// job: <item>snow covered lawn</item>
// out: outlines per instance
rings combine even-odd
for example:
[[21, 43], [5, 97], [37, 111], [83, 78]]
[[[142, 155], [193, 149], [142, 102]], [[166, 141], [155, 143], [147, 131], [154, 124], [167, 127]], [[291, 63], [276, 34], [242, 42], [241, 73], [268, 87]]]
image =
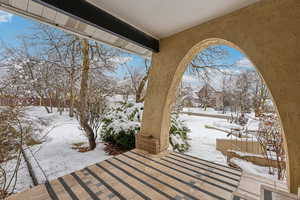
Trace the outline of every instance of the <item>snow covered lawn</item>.
[[215, 122], [226, 121], [226, 120], [219, 119], [206, 117], [193, 116], [182, 114], [181, 116], [180, 114], [180, 119], [184, 120], [191, 131], [188, 136], [192, 139], [189, 142], [191, 145], [190, 149], [186, 154], [190, 155], [215, 162], [223, 164], [226, 164], [226, 159], [224, 155], [220, 152], [216, 150], [216, 138], [226, 138], [226, 133], [225, 133], [211, 129], [209, 129], [205, 128], [205, 125], [209, 125]]
[[[224, 119], [220, 119], [205, 117], [196, 116], [192, 116], [184, 114], [180, 114], [180, 118], [185, 121], [189, 129], [192, 129], [188, 136], [191, 138], [190, 142], [191, 146], [189, 151], [184, 153], [189, 155], [197, 157], [225, 165], [227, 165], [227, 161], [226, 158], [220, 151], [216, 150], [216, 139], [226, 138], [227, 133], [219, 131], [212, 129], [205, 128], [205, 125], [215, 126], [218, 125], [222, 127], [228, 127], [233, 125], [229, 123]], [[276, 179], [276, 176], [270, 175], [268, 172], [268, 168], [255, 165], [253, 163], [235, 158], [232, 161], [239, 166], [245, 171], [254, 174], [275, 179]], [[253, 121], [249, 121], [251, 127], [254, 128], [257, 124]]]
[[[26, 149], [26, 153], [29, 158], [39, 182], [42, 183], [46, 180], [45, 176], [50, 180], [54, 179], [106, 159], [110, 157], [104, 152], [102, 143], [97, 143], [97, 148], [94, 150], [89, 152], [81, 153], [76, 150], [72, 149], [73, 144], [76, 143], [87, 142], [87, 139], [79, 128], [79, 124], [76, 118], [70, 118], [67, 112], [64, 112], [61, 116], [56, 112], [48, 114], [43, 107], [30, 107], [26, 112], [28, 118], [31, 118], [37, 127], [43, 131], [36, 131], [37, 137], [42, 138], [44, 142], [42, 144], [33, 146]], [[18, 183], [16, 188], [16, 192], [19, 192], [29, 188], [28, 187], [32, 184], [28, 175], [26, 166], [23, 163], [18, 179]]]
[[50, 116], [40, 107], [33, 107], [28, 112], [29, 115], [38, 117], [52, 118], [51, 126], [46, 129], [42, 134], [47, 134], [45, 142], [40, 145], [38, 145], [33, 148], [33, 152], [36, 158], [45, 172], [47, 176], [50, 180], [83, 168], [106, 159], [110, 157], [103, 152], [103, 143], [97, 143], [97, 148], [93, 151], [81, 153], [76, 150], [72, 149], [72, 144], [77, 143], [83, 142], [87, 143], [87, 139], [84, 134], [79, 128], [80, 127], [78, 121], [74, 118], [70, 118], [66, 112], [61, 116], [57, 113], [50, 114]]

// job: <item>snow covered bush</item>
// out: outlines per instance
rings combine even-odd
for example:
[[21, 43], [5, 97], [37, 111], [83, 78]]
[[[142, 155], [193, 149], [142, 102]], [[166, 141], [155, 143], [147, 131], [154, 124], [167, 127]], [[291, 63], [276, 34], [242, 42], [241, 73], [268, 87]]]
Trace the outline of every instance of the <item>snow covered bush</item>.
[[[129, 150], [135, 148], [135, 135], [140, 131], [141, 121], [143, 110], [143, 103], [119, 103], [110, 108], [109, 112], [106, 115], [102, 121], [103, 125], [102, 124], [101, 134], [100, 134], [102, 141], [114, 144], [119, 146], [124, 149]], [[187, 151], [190, 146], [188, 143], [188, 138], [187, 134], [190, 130], [184, 125], [183, 121], [179, 120], [178, 116], [172, 116], [171, 120], [170, 137], [170, 143], [174, 150], [181, 152]]]
[[127, 150], [135, 148], [135, 134], [137, 134], [140, 129], [140, 121], [142, 114], [143, 104], [139, 103], [138, 104], [126, 103], [121, 103], [112, 107], [108, 112], [102, 121], [103, 125], [100, 134], [102, 141], [114, 144], [119, 146]]
[[173, 150], [181, 152], [184, 152], [188, 150], [190, 146], [188, 142], [189, 138], [188, 137], [188, 132], [190, 132], [190, 131], [186, 125], [185, 126], [184, 121], [180, 120], [178, 116], [179, 115], [172, 115], [171, 118], [171, 124], [169, 138], [170, 143], [173, 148]]

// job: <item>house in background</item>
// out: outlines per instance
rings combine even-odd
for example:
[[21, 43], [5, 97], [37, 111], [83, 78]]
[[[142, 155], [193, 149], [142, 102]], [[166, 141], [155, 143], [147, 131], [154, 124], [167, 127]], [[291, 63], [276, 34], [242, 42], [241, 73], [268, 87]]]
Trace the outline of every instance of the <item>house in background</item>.
[[219, 91], [214, 88], [210, 85], [209, 84], [205, 84], [196, 94], [198, 97], [200, 105], [201, 105], [204, 107], [211, 107], [215, 109], [215, 110], [219, 110], [223, 109], [224, 105], [224, 100], [223, 102], [224, 96], [224, 95], [222, 91]]

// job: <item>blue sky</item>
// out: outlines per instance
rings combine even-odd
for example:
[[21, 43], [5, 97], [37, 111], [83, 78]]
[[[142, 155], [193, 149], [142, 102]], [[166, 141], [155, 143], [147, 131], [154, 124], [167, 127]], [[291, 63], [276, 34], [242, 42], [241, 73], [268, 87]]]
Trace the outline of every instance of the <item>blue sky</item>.
[[[10, 16], [6, 15], [7, 16], [6, 21], [4, 17], [3, 18], [3, 20], [1, 20], [0, 21], [0, 40], [5, 42], [6, 44], [11, 45], [18, 45], [18, 40], [16, 40], [17, 37], [21, 35], [30, 33], [30, 26], [31, 28], [34, 22], [32, 20], [26, 19], [25, 18], [14, 15], [9, 17]], [[0, 12], [0, 19], [1, 19], [1, 16], [6, 16], [4, 15], [7, 13]]]
[[[18, 36], [31, 33], [31, 28], [35, 22], [29, 19], [14, 15], [1, 11], [0, 12], [0, 41], [4, 41], [8, 45], [14, 46], [18, 46], [19, 44]], [[242, 53], [235, 49], [227, 46], [222, 46], [227, 50], [229, 54], [224, 60], [224, 63], [230, 64], [237, 63], [241, 63], [241, 67], [246, 67], [251, 65]], [[139, 67], [144, 68], [144, 63], [143, 58], [137, 55], [131, 54], [127, 54], [125, 55], [131, 57], [130, 61], [126, 64], [130, 67]], [[119, 67], [115, 74], [120, 78], [121, 78], [125, 75], [126, 69], [123, 67]]]

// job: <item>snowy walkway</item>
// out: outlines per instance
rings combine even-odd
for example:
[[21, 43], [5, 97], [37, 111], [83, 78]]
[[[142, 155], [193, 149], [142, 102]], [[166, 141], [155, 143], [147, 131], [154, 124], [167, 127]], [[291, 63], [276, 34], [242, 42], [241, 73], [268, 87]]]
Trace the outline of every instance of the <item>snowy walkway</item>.
[[205, 125], [210, 125], [213, 123], [223, 122], [227, 120], [225, 120], [213, 118], [185, 115], [181, 115], [180, 118], [181, 119], [185, 121], [188, 127], [191, 131], [189, 134], [191, 147], [189, 151], [186, 154], [205, 159], [210, 161], [227, 165], [226, 159], [224, 155], [220, 152], [216, 150], [216, 139], [219, 138], [227, 138], [225, 133], [211, 129], [209, 129], [205, 128]]

